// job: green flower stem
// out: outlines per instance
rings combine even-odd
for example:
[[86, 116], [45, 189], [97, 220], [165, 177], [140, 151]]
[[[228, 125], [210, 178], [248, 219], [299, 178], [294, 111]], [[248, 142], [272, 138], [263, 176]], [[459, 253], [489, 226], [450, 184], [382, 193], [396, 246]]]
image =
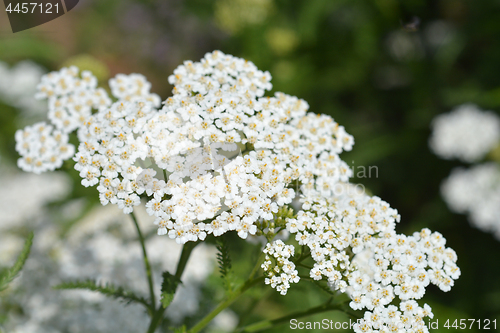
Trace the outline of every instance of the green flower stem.
[[192, 251], [200, 242], [200, 241], [196, 242], [187, 242], [183, 247], [180, 258], [179, 259], [176, 270], [175, 277], [180, 280], [187, 263]]
[[264, 258], [265, 254], [261, 251], [256, 263], [249, 275], [247, 281], [239, 288], [233, 292], [228, 295], [225, 300], [221, 303], [211, 312], [205, 317], [201, 321], [188, 331], [188, 333], [194, 333], [198, 332], [204, 328], [213, 318], [230, 305], [241, 295], [247, 290], [253, 286], [259, 283], [264, 281], [265, 277], [253, 278], [260, 268], [262, 262]]
[[294, 313], [276, 319], [270, 320], [264, 320], [241, 328], [236, 330], [235, 332], [257, 332], [277, 326], [288, 322], [292, 319], [296, 319], [312, 315], [330, 311], [339, 310], [343, 310], [343, 303], [331, 303], [331, 299], [323, 304], [305, 311], [294, 312]]
[[145, 269], [148, 281], [151, 301], [150, 307], [151, 309], [151, 313], [154, 313], [156, 305], [153, 280], [151, 267], [148, 259], [144, 238], [141, 231], [136, 217], [134, 213], [133, 212], [130, 214], [136, 227], [139, 239], [140, 242], [142, 247], [144, 260]]
[[242, 286], [228, 295], [225, 300], [218, 305], [215, 309], [206, 316], [197, 324], [188, 331], [188, 333], [196, 333], [200, 331], [207, 325], [211, 322], [210, 321], [222, 311], [229, 306], [240, 296], [247, 290], [255, 285], [264, 281], [265, 277], [262, 276], [254, 279], [255, 274], [258, 272], [261, 267], [261, 262], [263, 261], [265, 254], [261, 251], [256, 263], [256, 264], [251, 271], [247, 280]]
[[247, 290], [255, 285], [260, 283], [264, 281], [264, 277], [257, 277], [259, 278], [251, 279], [247, 280], [242, 286], [232, 293], [211, 312], [201, 320], [201, 321], [188, 331], [188, 333], [196, 333], [201, 331], [205, 326], [209, 324], [212, 319], [214, 318], [222, 311], [230, 305], [240, 296]]
[[299, 262], [298, 261], [297, 266], [299, 266], [310, 270], [314, 268], [313, 267], [303, 264]]
[[260, 251], [259, 257], [258, 257], [256, 265], [255, 265], [250, 273], [250, 274], [247, 280], [251, 280], [255, 275], [261, 267], [261, 263], [264, 261], [265, 253], [262, 251]]
[[300, 255], [294, 263], [297, 265], [301, 263], [304, 260], [309, 257], [310, 257], [310, 252], [309, 248], [303, 245], [301, 249], [301, 253]]
[[[200, 242], [188, 242], [184, 244], [177, 266], [175, 276], [179, 280], [180, 280], [189, 258], [193, 250]], [[163, 314], [166, 309], [160, 304], [158, 308], [153, 311], [154, 314], [149, 327], [147, 333], [154, 333], [156, 329], [163, 319]]]

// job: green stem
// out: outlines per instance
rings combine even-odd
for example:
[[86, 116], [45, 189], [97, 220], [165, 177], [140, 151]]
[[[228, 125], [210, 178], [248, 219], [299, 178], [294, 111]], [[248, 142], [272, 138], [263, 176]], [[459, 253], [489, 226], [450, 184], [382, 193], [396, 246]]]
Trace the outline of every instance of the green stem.
[[177, 266], [175, 276], [177, 278], [180, 280], [189, 258], [193, 249], [201, 242], [189, 242], [185, 244], [184, 245]]
[[252, 314], [253, 310], [257, 308], [260, 303], [264, 301], [272, 294], [276, 292], [274, 289], [270, 288], [266, 288], [267, 290], [259, 297], [254, 298], [252, 302], [242, 313], [239, 317], [239, 323], [237, 327], [240, 327], [241, 322], [242, 323]]
[[204, 328], [213, 318], [230, 305], [241, 295], [247, 290], [256, 284], [264, 281], [265, 277], [253, 278], [258, 271], [263, 260], [265, 254], [261, 251], [256, 264], [251, 271], [247, 280], [242, 286], [233, 292], [228, 295], [224, 301], [219, 304], [216, 308], [201, 320], [201, 321], [188, 331], [188, 333], [194, 333], [198, 332]]
[[264, 281], [264, 277], [260, 277], [248, 280], [238, 289], [231, 294], [222, 302], [211, 312], [201, 320], [201, 321], [188, 331], [188, 333], [195, 333], [199, 332], [214, 318], [223, 310], [233, 303], [235, 300], [247, 290], [255, 285]]
[[[200, 242], [189, 242], [184, 244], [177, 266], [175, 276], [179, 280], [180, 280], [184, 271], [191, 253], [195, 247]], [[154, 314], [149, 327], [147, 333], [154, 333], [156, 329], [163, 319], [163, 315], [166, 308], [160, 304], [158, 308], [153, 311]]]
[[292, 319], [296, 319], [324, 312], [336, 310], [342, 310], [343, 303], [337, 303], [331, 304], [331, 299], [323, 304], [305, 311], [299, 311], [276, 319], [270, 320], [264, 320], [244, 327], [236, 330], [235, 332], [257, 332], [277, 326], [288, 322]]
[[313, 267], [303, 264], [299, 262], [295, 265], [302, 267], [303, 267], [307, 269], [312, 270], [313, 268]]
[[261, 267], [261, 263], [264, 261], [265, 253], [261, 251], [260, 252], [259, 257], [258, 257], [256, 265], [255, 265], [250, 273], [250, 274], [247, 280], [251, 280], [255, 275]]
[[299, 257], [295, 262], [296, 266], [297, 265], [310, 256], [310, 250], [304, 246], [302, 246], [301, 253]]
[[136, 227], [139, 239], [142, 249], [145, 268], [146, 273], [148, 281], [151, 301], [150, 308], [151, 308], [151, 312], [154, 313], [156, 304], [155, 297], [153, 279], [151, 267], [149, 261], [146, 250], [144, 238], [143, 236], [136, 217], [134, 213], [133, 212], [130, 214]]

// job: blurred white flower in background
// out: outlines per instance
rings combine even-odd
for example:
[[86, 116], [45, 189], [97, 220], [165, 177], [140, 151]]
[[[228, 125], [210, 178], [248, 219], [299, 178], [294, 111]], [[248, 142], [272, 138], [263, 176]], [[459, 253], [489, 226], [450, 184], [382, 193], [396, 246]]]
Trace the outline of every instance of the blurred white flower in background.
[[436, 50], [437, 50], [441, 47], [445, 46], [452, 42], [456, 37], [455, 29], [453, 27], [449, 22], [441, 20], [431, 21], [425, 28], [424, 31], [425, 40], [427, 45]]
[[210, 325], [211, 331], [216, 332], [231, 332], [235, 329], [238, 324], [238, 317], [233, 311], [226, 309], [216, 316]]
[[473, 104], [466, 104], [458, 107], [450, 113], [440, 115], [435, 118], [432, 123], [432, 134], [430, 138], [429, 144], [434, 153], [444, 159], [451, 159], [456, 158], [466, 162], [473, 162], [482, 158], [498, 144], [500, 140], [500, 117], [491, 111], [483, 111]]
[[24, 243], [24, 239], [21, 237], [15, 235], [11, 235], [6, 233], [0, 233], [0, 263], [4, 264], [13, 262], [15, 257], [17, 256], [19, 251], [22, 247]]
[[[110, 300], [100, 294], [88, 291], [59, 291], [51, 288], [63, 281], [89, 278], [97, 280], [101, 283], [113, 282], [137, 293], [147, 295], [148, 288], [144, 274], [141, 248], [136, 242], [136, 237], [133, 225], [116, 206], [99, 207], [91, 211], [78, 221], [63, 235], [60, 226], [49, 224], [42, 225], [36, 233], [32, 253], [23, 271], [21, 278], [17, 279], [5, 296], [6, 301], [17, 303], [22, 310], [22, 314], [10, 313], [4, 329], [9, 332], [21, 333], [84, 332], [138, 332], [147, 330], [148, 316], [141, 305], [131, 304], [125, 307], [118, 300]], [[197, 313], [201, 296], [200, 287], [214, 270], [216, 248], [206, 244], [200, 244], [194, 249], [182, 278], [183, 283], [166, 313], [167, 317], [174, 323], [181, 323], [186, 316], [191, 316]], [[152, 235], [147, 244], [150, 261], [154, 268], [155, 289], [159, 292], [161, 279], [160, 272], [167, 270], [171, 272], [175, 271], [182, 247], [174, 241], [156, 236], [154, 225], [144, 209], [137, 209], [140, 224], [146, 235]], [[11, 253], [15, 256], [24, 242], [22, 238], [8, 235], [9, 242], [3, 242], [4, 237], [0, 237], [0, 253]], [[57, 175], [52, 174], [29, 177], [41, 178]], [[18, 225], [26, 224], [21, 220]]]
[[61, 199], [67, 196], [71, 190], [71, 184], [68, 175], [62, 172], [56, 172], [48, 174], [39, 175], [10, 171], [2, 167], [2, 176], [0, 176], [0, 208], [0, 230], [15, 227], [24, 224], [34, 226], [43, 215], [41, 211], [47, 203]]
[[388, 52], [395, 60], [400, 61], [408, 61], [423, 58], [425, 54], [423, 45], [421, 39], [417, 35], [409, 33], [404, 31], [399, 30], [391, 33], [387, 36], [385, 43]]
[[28, 115], [44, 114], [47, 110], [46, 104], [36, 99], [35, 98], [36, 88], [42, 77], [46, 72], [42, 67], [30, 61], [22, 61], [18, 63], [11, 68], [5, 63], [0, 61], [0, 99], [12, 106], [20, 109]]
[[492, 232], [496, 238], [500, 240], [500, 169], [498, 164], [492, 162], [473, 166], [469, 169], [459, 168], [454, 169], [450, 175], [442, 184], [441, 191], [443, 197], [451, 210], [458, 213], [468, 214], [471, 222], [478, 228], [486, 232]]
[[[483, 111], [473, 104], [466, 104], [458, 107], [450, 113], [437, 116], [432, 123], [432, 134], [429, 141], [430, 148], [435, 154], [444, 159], [450, 159], [454, 158], [471, 163], [480, 161], [490, 154], [489, 157], [495, 159], [493, 152], [500, 144], [500, 117], [491, 111]], [[468, 215], [470, 222], [482, 231], [493, 233], [500, 241], [500, 165], [491, 161], [480, 164], [473, 164], [469, 169], [461, 168], [455, 168], [441, 186], [441, 194], [450, 209], [454, 212]]]

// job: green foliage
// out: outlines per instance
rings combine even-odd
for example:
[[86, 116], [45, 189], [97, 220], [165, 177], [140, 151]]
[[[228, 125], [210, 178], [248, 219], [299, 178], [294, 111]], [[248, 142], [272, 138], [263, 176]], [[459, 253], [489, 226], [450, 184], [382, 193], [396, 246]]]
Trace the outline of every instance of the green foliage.
[[25, 34], [16, 38], [4, 38], [0, 39], [0, 60], [26, 58], [35, 60], [41, 63], [56, 62], [64, 57], [64, 49], [59, 45], [47, 39], [39, 38], [33, 35]]
[[177, 328], [174, 328], [173, 331], [175, 333], [186, 333], [187, 331], [187, 329], [185, 325], [182, 326]]
[[27, 238], [25, 244], [21, 253], [13, 266], [0, 274], [0, 292], [6, 289], [8, 285], [12, 282], [19, 273], [24, 265], [29, 255], [31, 248], [34, 235], [32, 231]]
[[164, 272], [162, 276], [163, 276], [163, 280], [161, 290], [161, 301], [163, 308], [167, 308], [172, 301], [174, 297], [177, 287], [181, 282], [176, 276], [168, 272]]
[[99, 282], [89, 279], [85, 280], [80, 280], [64, 282], [54, 287], [56, 289], [64, 290], [79, 289], [83, 289], [98, 292], [106, 296], [124, 301], [127, 305], [133, 302], [137, 303], [142, 304], [149, 310], [149, 306], [148, 302], [145, 298], [138, 296], [133, 292], [126, 290], [122, 287], [118, 287], [111, 283], [101, 284]]
[[216, 247], [218, 251], [217, 256], [217, 260], [221, 277], [223, 280], [224, 286], [228, 292], [231, 292], [233, 288], [232, 283], [232, 278], [231, 267], [232, 269], [231, 258], [229, 253], [229, 249], [226, 238], [223, 236], [217, 238], [216, 243]]

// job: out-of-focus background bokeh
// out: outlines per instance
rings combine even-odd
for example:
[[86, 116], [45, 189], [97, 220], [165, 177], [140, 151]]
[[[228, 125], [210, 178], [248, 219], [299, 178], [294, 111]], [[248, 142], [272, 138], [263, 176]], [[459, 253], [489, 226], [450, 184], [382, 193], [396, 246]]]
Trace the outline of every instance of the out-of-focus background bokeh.
[[[0, 6], [0, 199], [0, 268], [9, 265], [22, 244], [22, 236], [34, 229], [47, 234], [43, 244], [34, 243], [38, 266], [31, 266], [9, 295], [0, 295], [0, 327], [12, 328], [13, 323], [29, 320], [32, 325], [19, 332], [37, 331], [37, 325], [48, 327], [47, 332], [115, 332], [105, 322], [90, 329], [75, 323], [97, 315], [89, 310], [105, 306], [112, 318], [120, 305], [87, 296], [85, 307], [70, 297], [64, 299], [65, 308], [74, 309], [74, 319], [48, 325], [59, 308], [46, 307], [43, 312], [34, 310], [46, 303], [45, 294], [64, 292], [49, 289], [62, 277], [78, 273], [48, 267], [86, 262], [84, 256], [116, 264], [115, 258], [101, 258], [90, 250], [103, 246], [104, 251], [120, 240], [114, 249], [117, 253], [129, 235], [118, 235], [116, 224], [106, 223], [106, 233], [116, 241], [74, 236], [76, 226], [99, 206], [95, 189], [80, 187], [77, 172], [67, 167], [69, 177], [59, 174], [50, 180], [16, 171], [15, 130], [46, 118], [44, 105], [31, 100], [34, 86], [41, 74], [69, 65], [92, 70], [103, 85], [117, 73], [142, 73], [152, 82], [152, 90], [164, 99], [170, 95], [172, 87], [166, 80], [174, 68], [186, 60], [198, 61], [205, 53], [216, 49], [251, 61], [272, 75], [273, 91], [281, 91], [305, 99], [310, 105], [310, 112], [329, 114], [355, 137], [354, 151], [340, 155], [358, 175], [353, 181], [364, 184], [369, 192], [389, 202], [403, 216], [397, 232], [410, 234], [424, 227], [441, 232], [458, 255], [462, 275], [450, 292], [444, 293], [436, 288], [429, 288], [424, 300], [431, 305], [443, 331], [446, 319], [496, 319], [500, 326], [500, 242], [491, 234], [479, 230], [469, 223], [466, 216], [450, 212], [440, 194], [440, 184], [460, 162], [442, 160], [432, 153], [428, 144], [433, 118], [465, 103], [474, 103], [482, 109], [500, 114], [500, 2], [493, 0], [472, 1], [460, 0], [319, 0], [297, 1], [273, 0], [81, 0], [76, 8], [64, 16], [38, 27], [12, 34], [6, 14]], [[236, 303], [212, 330], [230, 330], [238, 321], [247, 322], [280, 316], [296, 309], [319, 304], [326, 297], [303, 282], [290, 290], [286, 304], [270, 288], [258, 290], [247, 299]], [[211, 278], [198, 277], [186, 299], [216, 299], [221, 286], [215, 273]], [[208, 301], [196, 301], [189, 311], [171, 314], [172, 323], [182, 316], [195, 321], [213, 304]], [[28, 274], [45, 274], [39, 279], [40, 297], [33, 299], [35, 279]], [[157, 267], [170, 267], [167, 259], [157, 256]], [[340, 318], [337, 314], [323, 314], [310, 319]], [[60, 238], [58, 251], [50, 248], [49, 243]], [[235, 265], [236, 272], [248, 270], [243, 262]], [[96, 273], [105, 279], [119, 273]], [[73, 248], [74, 258], [68, 258], [66, 248]], [[122, 255], [120, 265], [128, 266], [127, 259]], [[66, 236], [73, 240], [79, 244], [68, 244]], [[155, 242], [157, 251], [167, 251]], [[244, 259], [247, 253], [240, 253], [236, 258]], [[245, 316], [252, 306], [255, 314]], [[284, 332], [290, 329], [285, 325], [279, 331]]]

